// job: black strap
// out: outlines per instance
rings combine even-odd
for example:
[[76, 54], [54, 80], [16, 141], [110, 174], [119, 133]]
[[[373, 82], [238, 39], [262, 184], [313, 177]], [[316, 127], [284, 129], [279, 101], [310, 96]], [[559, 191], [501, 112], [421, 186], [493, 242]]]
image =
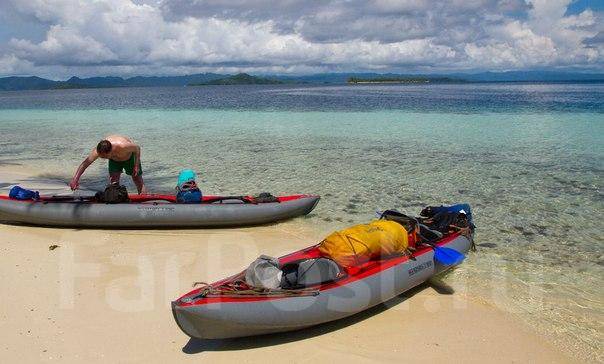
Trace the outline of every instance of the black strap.
[[200, 203], [205, 204], [211, 204], [213, 203], [220, 202], [228, 200], [239, 200], [245, 203], [254, 203], [254, 201], [250, 200], [250, 198], [246, 196], [218, 196], [220, 197], [216, 197], [204, 200]]
[[54, 195], [50, 196], [41, 196], [41, 200], [47, 202], [52, 202], [71, 201], [91, 201], [95, 199], [95, 196], [61, 196]]

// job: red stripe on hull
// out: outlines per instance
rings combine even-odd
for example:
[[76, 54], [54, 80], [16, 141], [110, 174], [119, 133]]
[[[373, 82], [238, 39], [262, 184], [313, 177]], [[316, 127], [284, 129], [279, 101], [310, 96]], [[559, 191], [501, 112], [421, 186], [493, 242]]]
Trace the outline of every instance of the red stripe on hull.
[[[318, 291], [325, 291], [336, 287], [343, 286], [381, 272], [392, 267], [410, 260], [408, 256], [400, 256], [400, 257], [371, 261], [357, 267], [359, 271], [357, 274], [347, 276], [335, 282], [332, 282], [318, 287]], [[201, 293], [204, 288], [199, 288], [188, 293], [182, 296], [176, 301], [178, 306], [191, 306], [216, 303], [249, 302], [273, 300], [287, 298], [292, 296], [272, 296], [240, 297], [222, 297], [218, 296], [206, 297], [194, 302], [185, 303], [181, 301], [181, 298], [195, 295]], [[279, 258], [279, 262], [282, 264], [304, 259], [317, 258], [321, 256], [316, 245], [292, 253]], [[435, 244], [439, 246], [447, 244], [459, 236], [459, 233], [453, 233], [443, 238]], [[217, 287], [236, 278], [241, 276], [242, 272], [211, 284], [212, 287]], [[423, 247], [414, 252], [413, 257], [418, 257], [433, 250], [429, 247]]]

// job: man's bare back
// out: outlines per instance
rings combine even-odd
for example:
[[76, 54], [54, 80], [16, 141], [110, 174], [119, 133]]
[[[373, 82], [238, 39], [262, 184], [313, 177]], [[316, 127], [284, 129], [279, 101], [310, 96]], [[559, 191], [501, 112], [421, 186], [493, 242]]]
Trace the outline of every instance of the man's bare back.
[[89, 154], [80, 165], [69, 184], [73, 191], [79, 187], [79, 179], [84, 172], [97, 158], [109, 159], [109, 174], [111, 183], [119, 183], [120, 176], [123, 171], [132, 176], [133, 181], [137, 187], [139, 194], [145, 192], [145, 188], [142, 176], [142, 172], [140, 160], [141, 148], [129, 138], [119, 135], [110, 135], [100, 142]]
[[128, 138], [124, 136], [118, 135], [111, 135], [104, 138], [111, 143], [112, 147], [111, 151], [104, 156], [98, 154], [96, 148], [91, 151], [91, 155], [95, 154], [99, 157], [116, 161], [127, 161], [135, 151], [138, 146]]

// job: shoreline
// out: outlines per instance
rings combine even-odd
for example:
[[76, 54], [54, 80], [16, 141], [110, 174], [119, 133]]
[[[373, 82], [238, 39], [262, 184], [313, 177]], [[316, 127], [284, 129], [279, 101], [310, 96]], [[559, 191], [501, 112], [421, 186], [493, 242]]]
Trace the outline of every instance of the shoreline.
[[[196, 360], [206, 358], [216, 362], [281, 360], [285, 355], [303, 362], [319, 359], [347, 360], [352, 362], [450, 360], [473, 362], [576, 362], [515, 317], [463, 292], [450, 292], [446, 285], [424, 285], [353, 317], [295, 332], [243, 339], [202, 341], [189, 339], [178, 329], [170, 311], [170, 301], [191, 289], [191, 283], [198, 281], [213, 281], [241, 270], [260, 254], [279, 256], [321, 239], [324, 233], [302, 219], [287, 223], [249, 228], [201, 230], [98, 230], [60, 229], [0, 224], [1, 287], [8, 295], [0, 304], [4, 326], [0, 356], [1, 361], [91, 361]], [[24, 180], [33, 188], [57, 192], [68, 188], [42, 181], [34, 186], [35, 173], [25, 166], [3, 165], [0, 169], [0, 182], [2, 186]], [[49, 250], [50, 245], [59, 245], [55, 250]]]

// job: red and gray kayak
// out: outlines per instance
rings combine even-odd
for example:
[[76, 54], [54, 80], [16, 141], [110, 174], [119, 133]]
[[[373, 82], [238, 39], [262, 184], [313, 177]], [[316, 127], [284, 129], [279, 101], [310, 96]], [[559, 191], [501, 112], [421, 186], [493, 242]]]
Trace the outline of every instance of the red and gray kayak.
[[7, 196], [0, 196], [0, 221], [35, 225], [75, 227], [134, 228], [174, 227], [228, 227], [265, 224], [305, 215], [311, 212], [321, 197], [314, 195], [294, 195], [277, 197], [277, 202], [255, 202], [253, 198], [210, 196], [204, 196], [202, 203], [190, 204], [177, 203], [173, 195], [130, 195], [130, 203], [109, 204], [67, 197], [44, 197], [36, 201], [24, 201], [12, 199]]
[[[370, 261], [355, 268], [354, 273], [345, 273], [342, 277], [327, 283], [291, 290], [266, 290], [258, 292], [247, 289], [241, 289], [239, 285], [245, 275], [245, 271], [223, 280], [197, 289], [181, 297], [172, 303], [172, 309], [175, 320], [184, 333], [194, 338], [207, 339], [235, 338], [296, 330], [347, 317], [384, 302], [424, 282], [433, 276], [449, 269], [453, 265], [444, 265], [434, 258], [434, 248], [423, 245], [410, 256], [400, 256], [379, 260]], [[471, 247], [471, 238], [454, 233], [444, 237], [435, 243], [435, 247], [446, 247], [465, 254]], [[280, 265], [320, 257], [317, 245], [279, 258]]]

